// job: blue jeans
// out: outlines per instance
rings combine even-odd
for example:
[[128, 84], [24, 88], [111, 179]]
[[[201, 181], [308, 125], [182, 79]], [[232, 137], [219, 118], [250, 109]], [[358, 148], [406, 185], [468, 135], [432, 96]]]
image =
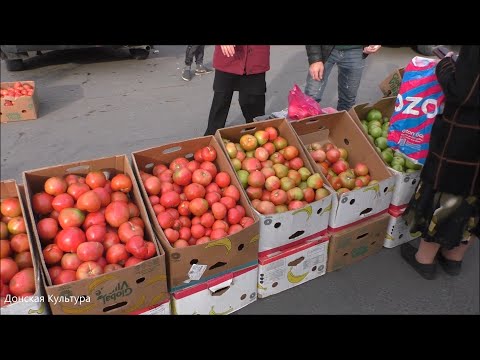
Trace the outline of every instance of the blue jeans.
[[344, 51], [338, 50], [334, 48], [331, 53], [324, 66], [323, 80], [317, 81], [312, 78], [309, 71], [305, 88], [305, 94], [314, 98], [317, 102], [321, 101], [331, 71], [335, 63], [338, 67], [338, 99], [337, 110], [349, 110], [355, 103], [356, 98], [362, 75], [363, 69], [365, 66], [365, 59], [363, 56], [363, 48], [351, 49]]

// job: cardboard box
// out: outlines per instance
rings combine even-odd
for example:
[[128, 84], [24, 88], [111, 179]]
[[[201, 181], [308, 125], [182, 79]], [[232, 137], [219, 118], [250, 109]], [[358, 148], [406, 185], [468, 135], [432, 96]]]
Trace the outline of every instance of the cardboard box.
[[394, 96], [395, 98], [398, 94], [400, 88], [404, 73], [405, 68], [400, 68], [395, 70], [384, 79], [379, 85], [379, 87], [385, 97]]
[[367, 257], [376, 253], [381, 250], [384, 243], [385, 233], [389, 220], [389, 214], [383, 214], [368, 222], [359, 224], [348, 228], [342, 231], [331, 234], [328, 254], [327, 271], [329, 272], [337, 270], [343, 267], [357, 262]]
[[[395, 174], [395, 184], [392, 197], [391, 204], [399, 209], [405, 208], [410, 200], [418, 184], [420, 178], [421, 170], [410, 173], [404, 173], [397, 171], [392, 168], [384, 161], [391, 173]], [[389, 98], [384, 98], [370, 105], [367, 103], [354, 106], [349, 112], [352, 118], [360, 128], [364, 131], [361, 121], [362, 119], [366, 119], [367, 113], [374, 108], [380, 110], [384, 116], [391, 117], [393, 113], [396, 99], [395, 97], [387, 97]], [[383, 158], [380, 155], [380, 157], [383, 162]], [[367, 136], [366, 137], [368, 141], [370, 141]]]
[[278, 253], [272, 254], [259, 258], [259, 273], [257, 289], [259, 298], [264, 298], [281, 292], [297, 286], [325, 274], [328, 254], [328, 237], [323, 237], [320, 239], [306, 242]]
[[[3, 180], [0, 185], [0, 198], [2, 199], [13, 197], [20, 199], [20, 203], [26, 227], [32, 258], [35, 280], [35, 291], [34, 295], [24, 300], [25, 301], [20, 300], [4, 306], [0, 308], [0, 315], [46, 315], [50, 313], [43, 286], [43, 279], [39, 260], [35, 243], [29, 223], [29, 216], [26, 210], [25, 203], [25, 196], [24, 189], [22, 185], [17, 186], [15, 180]], [[10, 302], [14, 300], [14, 298], [7, 297], [5, 301]]]
[[255, 223], [251, 226], [225, 238], [199, 245], [191, 246], [184, 248], [173, 248], [157, 221], [154, 211], [140, 177], [140, 171], [151, 173], [154, 164], [162, 163], [167, 165], [176, 158], [185, 156], [189, 159], [197, 149], [211, 145], [217, 152], [217, 158], [214, 162], [219, 170], [228, 172], [231, 177], [231, 184], [241, 190], [241, 185], [237, 180], [220, 146], [213, 136], [203, 137], [174, 143], [135, 152], [132, 155], [133, 166], [137, 175], [139, 184], [152, 222], [153, 228], [167, 254], [167, 261], [169, 288], [173, 291], [199, 283], [233, 270], [248, 266], [257, 264], [259, 225], [258, 219], [250, 207], [245, 195], [240, 191], [241, 197], [239, 202], [245, 209], [246, 215], [255, 219]]
[[[32, 96], [22, 96], [18, 98], [7, 96], [2, 97], [0, 100], [0, 119], [1, 123], [13, 122], [27, 120], [35, 120], [38, 116], [38, 102], [37, 89], [34, 81], [21, 81], [23, 83], [31, 85], [34, 89]], [[2, 90], [13, 86], [16, 82], [1, 82], [0, 87]], [[13, 102], [13, 106], [4, 106], [5, 100], [9, 100]]]
[[407, 223], [403, 217], [404, 209], [400, 210], [396, 208], [391, 207], [388, 212], [389, 214], [389, 221], [383, 247], [392, 248], [398, 246], [402, 244], [410, 241], [420, 236], [421, 232], [413, 233], [410, 232]]
[[228, 273], [211, 279], [206, 282], [189, 287], [172, 293], [172, 313], [175, 315], [225, 315], [230, 314], [254, 302], [257, 298], [257, 288], [256, 290], [258, 271], [258, 266], [252, 266], [237, 271]]
[[[356, 164], [362, 162], [368, 166], [371, 179], [379, 181], [379, 183], [348, 192], [340, 195], [336, 193], [332, 200], [332, 211], [330, 216], [329, 231], [337, 231], [347, 226], [357, 223], [386, 211], [391, 201], [395, 179], [386, 167], [383, 161], [360, 129], [346, 111], [336, 112], [338, 113], [317, 116], [290, 123], [305, 146], [314, 142], [324, 143], [329, 142], [346, 149], [348, 153], [347, 160], [352, 167]], [[321, 171], [320, 167], [305, 149], [310, 162], [317, 172]]]
[[162, 303], [158, 305], [154, 305], [140, 310], [135, 311], [129, 315], [171, 315], [171, 308], [170, 299], [168, 299]]
[[[283, 250], [294, 245], [310, 239], [316, 239], [326, 232], [330, 215], [333, 194], [332, 196], [333, 189], [326, 187], [331, 193], [330, 195], [321, 200], [313, 202], [301, 209], [295, 210], [273, 215], [263, 215], [254, 210], [257, 215], [260, 219], [260, 233], [259, 256], [264, 256], [270, 253]], [[297, 146], [300, 156], [304, 162], [304, 166], [308, 168], [312, 173], [319, 171], [313, 169], [303, 148], [299, 140], [286, 119], [275, 119], [252, 124], [247, 124], [221, 129], [217, 131], [216, 135], [217, 140], [222, 146], [224, 153], [228, 157], [227, 152], [222, 140], [224, 138], [237, 143], [241, 137], [246, 134], [253, 134], [257, 131], [272, 126], [278, 129], [280, 135], [286, 139], [289, 145]], [[234, 171], [233, 165], [228, 160], [230, 168]]]
[[[154, 243], [157, 251], [157, 255], [134, 266], [122, 269], [95, 277], [60, 285], [53, 285], [42, 255], [40, 258], [46, 282], [46, 292], [59, 302], [50, 301], [50, 306], [53, 314], [129, 314], [137, 310], [161, 303], [169, 297], [167, 289], [166, 277], [165, 254], [155, 238], [134, 174], [125, 155], [116, 156], [84, 161], [27, 171], [23, 173], [28, 209], [37, 246], [40, 254], [42, 248], [35, 225], [37, 220], [32, 210], [31, 201], [33, 194], [43, 190], [44, 182], [50, 177], [71, 174], [85, 175], [91, 171], [103, 171], [109, 180], [118, 173], [128, 174], [132, 180], [133, 186], [130, 195], [140, 211], [140, 216], [145, 223], [144, 238]], [[88, 302], [79, 303], [78, 299], [89, 300]]]

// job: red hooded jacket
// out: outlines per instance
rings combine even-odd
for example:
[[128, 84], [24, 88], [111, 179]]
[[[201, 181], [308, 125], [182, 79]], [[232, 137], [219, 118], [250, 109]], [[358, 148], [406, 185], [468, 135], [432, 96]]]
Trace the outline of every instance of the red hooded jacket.
[[215, 69], [225, 72], [240, 75], [249, 75], [263, 73], [270, 69], [270, 45], [235, 45], [235, 53], [233, 57], [228, 57], [223, 54], [220, 45], [216, 45], [213, 58], [213, 65]]

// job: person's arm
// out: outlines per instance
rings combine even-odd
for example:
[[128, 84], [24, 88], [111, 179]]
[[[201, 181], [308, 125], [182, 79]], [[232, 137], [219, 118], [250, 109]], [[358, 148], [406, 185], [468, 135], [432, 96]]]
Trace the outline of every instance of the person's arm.
[[310, 65], [317, 62], [324, 62], [322, 50], [322, 45], [306, 45], [306, 49], [309, 65]]
[[230, 57], [234, 56], [235, 52], [235, 45], [220, 45], [223, 55], [227, 56], [225, 57]]
[[[452, 56], [447, 56], [438, 62], [436, 69], [436, 73], [438, 81], [442, 88], [447, 101], [454, 102], [460, 104], [466, 103], [473, 104], [479, 101], [476, 97], [469, 96], [475, 83], [479, 81], [480, 53], [480, 46], [475, 45], [471, 46], [462, 46], [457, 62], [453, 61]], [[450, 53], [446, 55], [452, 55]]]
[[363, 53], [367, 55], [375, 53], [381, 48], [381, 45], [369, 45], [365, 47], [364, 46]]
[[319, 81], [323, 79], [324, 65], [323, 60], [324, 62], [323, 56], [322, 45], [306, 45], [307, 56], [310, 65], [309, 70], [311, 76], [314, 80]]

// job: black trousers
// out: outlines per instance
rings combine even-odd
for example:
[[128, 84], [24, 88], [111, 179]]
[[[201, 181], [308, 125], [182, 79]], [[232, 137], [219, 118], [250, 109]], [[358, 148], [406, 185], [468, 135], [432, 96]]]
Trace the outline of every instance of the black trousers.
[[[225, 125], [234, 91], [215, 91], [210, 111], [207, 130], [204, 135], [214, 135], [217, 130], [225, 127]], [[245, 91], [239, 90], [239, 103], [244, 117], [247, 123], [253, 122], [253, 118], [260, 116], [265, 114], [265, 94], [262, 95], [252, 94]]]
[[185, 65], [187, 66], [192, 66], [194, 55], [196, 64], [203, 64], [204, 53], [205, 45], [187, 45], [186, 52], [185, 61]]

